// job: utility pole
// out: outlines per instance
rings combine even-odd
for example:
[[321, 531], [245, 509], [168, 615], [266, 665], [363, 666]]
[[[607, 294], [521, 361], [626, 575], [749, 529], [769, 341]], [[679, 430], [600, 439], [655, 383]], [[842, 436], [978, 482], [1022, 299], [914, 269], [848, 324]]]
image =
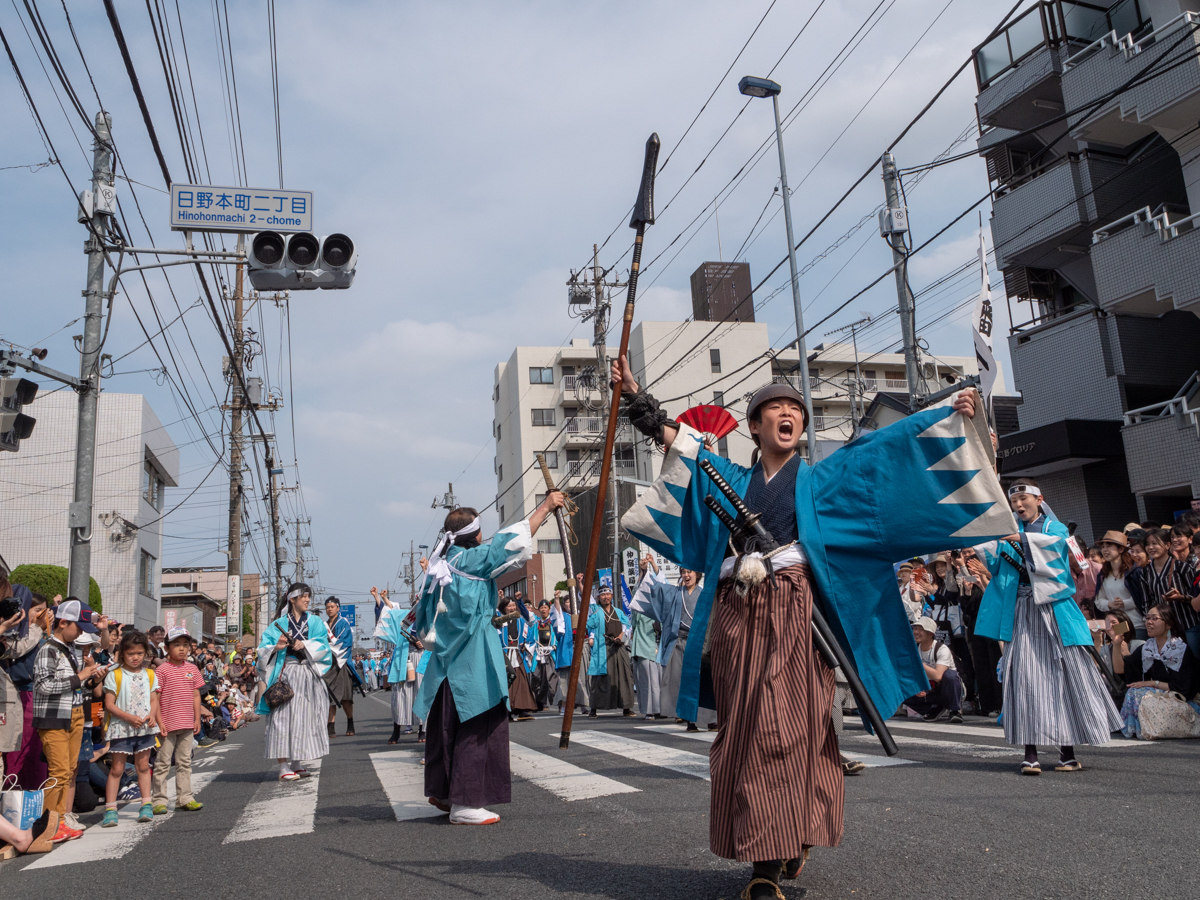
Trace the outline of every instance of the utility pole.
[[304, 541], [301, 537], [301, 524], [311, 524], [311, 518], [307, 519], [303, 519], [297, 518], [294, 523], [296, 530], [295, 571], [294, 578], [294, 582], [304, 582], [305, 578], [305, 574], [303, 550], [304, 546], [311, 546], [311, 541]]
[[[278, 511], [279, 491], [277, 478], [283, 474], [283, 469], [276, 468], [269, 444], [266, 448], [271, 505], [270, 511], [274, 548], [274, 580], [276, 597], [282, 597], [284, 593], [282, 570], [282, 553], [280, 524]], [[273, 611], [270, 607], [271, 600], [268, 595], [264, 600], [268, 608], [261, 611], [259, 621], [260, 625], [259, 634], [265, 629]]]
[[914, 411], [919, 408], [921, 399], [925, 393], [920, 375], [918, 349], [916, 345], [914, 299], [908, 287], [907, 270], [907, 250], [904, 236], [908, 231], [907, 211], [900, 199], [897, 170], [894, 158], [891, 153], [884, 153], [882, 159], [882, 170], [887, 208], [880, 213], [881, 234], [891, 247], [892, 252], [904, 351], [905, 367], [910, 409]]
[[[231, 385], [230, 468], [229, 493], [227, 583], [226, 613], [240, 606], [242, 565], [241, 560], [241, 523], [243, 504], [242, 470], [243, 466], [243, 431], [242, 410], [250, 398], [245, 397], [240, 385], [243, 380], [239, 375], [242, 366], [244, 349], [243, 320], [244, 316], [243, 299], [244, 265], [237, 264], [234, 295], [233, 356], [229, 363], [229, 376]], [[245, 252], [245, 236], [239, 233], [237, 241], [237, 251]]]
[[855, 361], [855, 379], [851, 392], [852, 434], [851, 441], [855, 440], [859, 435], [861, 418], [865, 415], [865, 388], [860, 367], [856, 338], [856, 329], [872, 322], [871, 315], [866, 315], [864, 318], [826, 333], [827, 337], [834, 334], [843, 333], [847, 330], [851, 332]]
[[416, 557], [415, 542], [410, 541], [410, 550], [406, 553], [402, 553], [402, 557], [407, 557], [408, 561], [403, 570], [403, 583], [407, 585], [409, 589], [410, 607], [415, 605], [416, 598], [415, 589], [416, 578], [415, 571], [415, 561]]
[[101, 377], [99, 361], [101, 346], [101, 323], [104, 299], [104, 243], [101, 237], [108, 231], [106, 217], [112, 215], [111, 206], [100, 201], [105, 192], [110, 196], [113, 188], [111, 129], [111, 115], [102, 111], [96, 114], [91, 210], [83, 209], [83, 215], [89, 215], [90, 232], [84, 247], [88, 257], [87, 288], [83, 293], [85, 300], [85, 321], [79, 379], [85, 383], [79, 391], [74, 493], [69, 510], [70, 545], [68, 593], [86, 604], [89, 598], [96, 426]]
[[[619, 403], [619, 393], [603, 390], [610, 373], [606, 350], [606, 339], [610, 304], [604, 300], [604, 272], [598, 261], [598, 246], [593, 244], [593, 284], [596, 314], [595, 319], [594, 342], [597, 353], [597, 386], [609, 399], [609, 403]], [[610, 469], [610, 480], [608, 494], [611, 499], [611, 519], [614, 602], [618, 599], [616, 577], [619, 567], [619, 500], [617, 487], [616, 464], [620, 452], [614, 443], [614, 459]]]

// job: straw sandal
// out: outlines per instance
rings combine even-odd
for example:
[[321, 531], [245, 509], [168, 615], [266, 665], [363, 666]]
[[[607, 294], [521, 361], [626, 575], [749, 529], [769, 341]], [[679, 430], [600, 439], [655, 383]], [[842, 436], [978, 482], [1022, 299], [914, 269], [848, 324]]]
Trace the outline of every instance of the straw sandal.
[[[753, 878], [739, 896], [741, 900], [766, 900], [771, 897], [775, 900], [787, 900], [777, 883], [765, 878]], [[764, 890], [755, 891], [755, 888], [761, 886], [770, 889], [774, 893]]]

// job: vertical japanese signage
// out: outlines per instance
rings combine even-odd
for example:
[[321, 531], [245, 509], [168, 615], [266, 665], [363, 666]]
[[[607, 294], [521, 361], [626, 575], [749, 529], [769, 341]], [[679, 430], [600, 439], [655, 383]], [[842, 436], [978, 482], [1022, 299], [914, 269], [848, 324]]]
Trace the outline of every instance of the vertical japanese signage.
[[170, 207], [170, 227], [174, 230], [228, 232], [256, 232], [260, 231], [295, 232], [309, 232], [313, 230], [312, 218], [313, 192], [270, 189], [177, 184], [171, 186]]
[[227, 601], [226, 605], [227, 627], [227, 633], [241, 634], [241, 580], [239, 575], [229, 575], [227, 585]]

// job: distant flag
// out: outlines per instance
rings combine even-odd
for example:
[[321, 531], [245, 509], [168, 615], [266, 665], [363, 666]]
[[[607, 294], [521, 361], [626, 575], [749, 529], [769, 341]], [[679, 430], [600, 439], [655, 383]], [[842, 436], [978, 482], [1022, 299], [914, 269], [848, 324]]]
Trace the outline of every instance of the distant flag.
[[622, 608], [626, 615], [631, 615], [631, 609], [632, 595], [623, 573], [620, 575], [621, 597]]
[[986, 257], [986, 250], [982, 228], [979, 233], [979, 248], [978, 252], [981, 269], [981, 289], [976, 304], [972, 321], [974, 342], [985, 409], [989, 411], [990, 419], [991, 400], [997, 372], [992, 346], [993, 314], [990, 285]]

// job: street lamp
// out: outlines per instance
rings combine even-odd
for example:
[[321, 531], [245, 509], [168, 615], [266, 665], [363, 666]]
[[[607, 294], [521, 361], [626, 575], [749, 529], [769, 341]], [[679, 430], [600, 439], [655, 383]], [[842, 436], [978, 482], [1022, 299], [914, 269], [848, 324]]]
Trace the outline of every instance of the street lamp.
[[773, 104], [779, 157], [792, 292], [798, 339], [799, 367], [802, 384], [802, 395], [806, 406], [808, 454], [809, 464], [815, 464], [816, 442], [810, 380], [804, 333], [803, 316], [798, 284], [798, 276], [795, 254], [791, 211], [778, 101], [781, 85], [768, 79], [746, 76], [739, 81], [739, 92], [750, 97], [771, 97]]

